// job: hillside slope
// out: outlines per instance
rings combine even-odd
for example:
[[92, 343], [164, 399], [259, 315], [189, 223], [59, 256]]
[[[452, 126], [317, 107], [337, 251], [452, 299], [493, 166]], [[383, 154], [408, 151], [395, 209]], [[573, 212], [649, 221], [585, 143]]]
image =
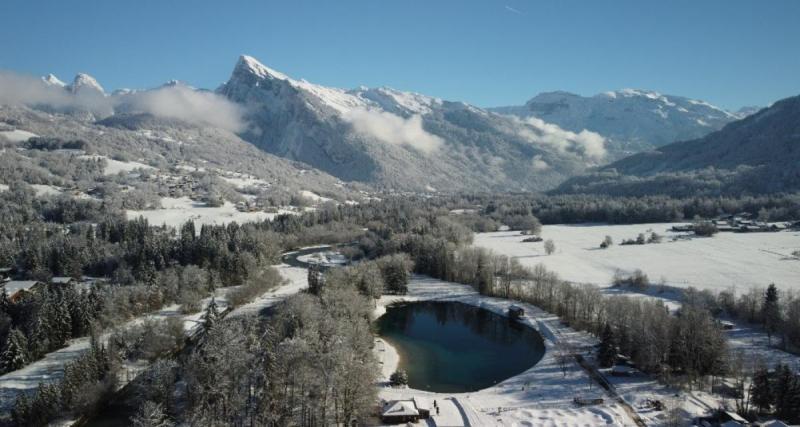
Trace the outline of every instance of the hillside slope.
[[663, 193], [673, 194], [693, 191], [714, 194], [765, 193], [800, 191], [800, 95], [776, 102], [771, 106], [741, 120], [728, 124], [721, 130], [698, 139], [673, 143], [652, 151], [636, 154], [603, 167], [592, 174], [571, 179], [560, 186], [557, 192], [578, 192], [620, 194]]
[[267, 67], [251, 57], [241, 56], [230, 78], [217, 92], [244, 107], [249, 127], [241, 136], [268, 152], [312, 165], [344, 180], [366, 182], [384, 188], [411, 190], [538, 190], [552, 188], [567, 177], [584, 170], [587, 166], [599, 164], [605, 159], [604, 139], [590, 132], [569, 132], [538, 120], [526, 120], [497, 114], [469, 105], [387, 88], [360, 88], [349, 90], [331, 88], [291, 78]]

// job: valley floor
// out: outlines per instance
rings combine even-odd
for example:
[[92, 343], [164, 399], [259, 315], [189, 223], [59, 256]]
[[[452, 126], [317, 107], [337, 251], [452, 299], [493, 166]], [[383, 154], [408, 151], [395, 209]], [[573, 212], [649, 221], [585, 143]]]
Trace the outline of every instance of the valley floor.
[[[543, 243], [522, 243], [523, 237], [517, 232], [476, 233], [474, 244], [517, 259], [523, 265], [532, 267], [540, 263], [570, 282], [595, 284], [602, 287], [609, 286], [616, 271], [628, 274], [639, 268], [649, 276], [651, 283], [656, 284], [663, 280], [668, 286], [689, 287], [719, 291], [734, 289], [738, 293], [746, 292], [753, 287], [764, 288], [774, 282], [780, 290], [800, 288], [800, 261], [790, 254], [800, 248], [800, 231], [788, 231], [769, 233], [719, 233], [710, 238], [697, 238], [669, 231], [674, 224], [659, 223], [627, 225], [549, 225], [542, 228], [541, 238], [554, 240], [556, 252], [546, 256]], [[652, 231], [664, 237], [662, 243], [639, 245], [618, 245], [625, 239], [636, 239], [639, 233], [649, 235]], [[614, 245], [607, 249], [600, 249], [599, 245], [607, 235], [612, 237]]]

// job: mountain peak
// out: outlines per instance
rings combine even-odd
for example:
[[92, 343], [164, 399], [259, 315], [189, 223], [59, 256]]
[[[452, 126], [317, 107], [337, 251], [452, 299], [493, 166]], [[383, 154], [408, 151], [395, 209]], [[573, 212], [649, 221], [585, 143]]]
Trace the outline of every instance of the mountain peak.
[[264, 79], [290, 80], [287, 76], [266, 66], [252, 56], [245, 55], [241, 55], [234, 69], [234, 74], [245, 74], [252, 75]]
[[84, 73], [80, 73], [75, 76], [72, 84], [68, 86], [68, 90], [72, 93], [78, 93], [82, 91], [87, 90], [104, 94], [105, 92], [103, 88], [97, 81], [94, 77]]
[[43, 76], [42, 79], [45, 83], [52, 86], [65, 87], [66, 85], [64, 82], [59, 79], [53, 74], [51, 73], [46, 76]]

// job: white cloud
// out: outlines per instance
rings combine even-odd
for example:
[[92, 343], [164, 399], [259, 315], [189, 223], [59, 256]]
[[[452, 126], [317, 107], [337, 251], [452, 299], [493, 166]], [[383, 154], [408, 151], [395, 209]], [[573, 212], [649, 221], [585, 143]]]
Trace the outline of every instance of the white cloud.
[[344, 114], [343, 118], [352, 125], [354, 130], [360, 134], [373, 137], [385, 143], [396, 145], [403, 145], [412, 147], [428, 155], [437, 149], [444, 143], [443, 139], [426, 131], [422, 125], [422, 119], [420, 115], [414, 115], [406, 119], [391, 113], [361, 108], [355, 108]]
[[0, 70], [0, 104], [36, 106], [46, 105], [56, 109], [71, 108], [81, 108], [100, 115], [109, 115], [113, 110], [112, 105], [109, 99], [99, 93], [88, 91], [83, 91], [73, 95], [60, 86], [47, 84], [39, 78]]
[[514, 119], [521, 125], [518, 131], [520, 135], [526, 138], [536, 144], [541, 144], [553, 147], [562, 152], [573, 152], [592, 162], [600, 162], [605, 158], [606, 154], [605, 144], [606, 140], [602, 135], [586, 130], [576, 133], [571, 131], [565, 130], [554, 124], [548, 123], [536, 117], [530, 117], [523, 119]]
[[209, 92], [196, 90], [184, 85], [173, 85], [145, 91], [123, 93], [107, 96], [95, 91], [80, 91], [74, 94], [59, 86], [47, 84], [39, 78], [0, 70], [0, 104], [10, 105], [47, 106], [57, 109], [81, 109], [91, 112], [100, 117], [112, 115], [115, 109], [124, 105], [126, 111], [148, 113], [158, 117], [180, 120], [195, 124], [222, 128], [235, 132], [244, 130], [243, 108], [219, 95]]
[[125, 102], [136, 111], [144, 112], [159, 117], [179, 120], [200, 125], [205, 125], [229, 130], [233, 132], [239, 132], [245, 129], [245, 124], [242, 107], [215, 93], [196, 90], [184, 85], [173, 85], [152, 90], [134, 93], [120, 96], [120, 102]]
[[549, 164], [545, 161], [543, 160], [541, 155], [536, 155], [532, 160], [532, 166], [533, 170], [538, 171], [543, 171], [549, 169]]
[[508, 5], [505, 5], [505, 9], [510, 12], [516, 14], [522, 14], [524, 13], [515, 8]]

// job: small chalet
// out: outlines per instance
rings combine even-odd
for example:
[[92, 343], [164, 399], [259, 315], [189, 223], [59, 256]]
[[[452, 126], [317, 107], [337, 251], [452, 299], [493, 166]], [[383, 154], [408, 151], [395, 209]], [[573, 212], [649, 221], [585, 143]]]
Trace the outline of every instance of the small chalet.
[[74, 278], [70, 277], [53, 277], [50, 281], [51, 284], [64, 286], [73, 285], [77, 282]]
[[510, 319], [519, 319], [523, 317], [524, 315], [524, 310], [522, 307], [515, 305], [511, 305], [508, 310], [508, 315]]
[[8, 297], [12, 302], [16, 302], [26, 293], [32, 293], [46, 285], [41, 282], [33, 280], [11, 280], [2, 284], [2, 288], [6, 291]]
[[421, 418], [420, 413], [413, 400], [395, 400], [386, 403], [381, 414], [381, 419], [383, 423], [390, 424], [413, 423], [417, 421]]
[[722, 411], [719, 415], [720, 426], [728, 427], [745, 426], [749, 425], [748, 421], [737, 413], [732, 411]]

